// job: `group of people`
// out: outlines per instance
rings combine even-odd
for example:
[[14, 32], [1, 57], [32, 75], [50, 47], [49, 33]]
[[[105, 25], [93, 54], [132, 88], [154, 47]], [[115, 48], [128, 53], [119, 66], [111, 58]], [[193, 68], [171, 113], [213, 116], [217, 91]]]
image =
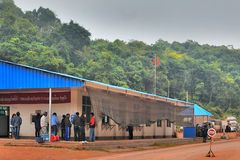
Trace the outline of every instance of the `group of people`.
[[16, 139], [19, 139], [20, 138], [19, 134], [20, 136], [20, 127], [22, 123], [22, 118], [20, 116], [20, 112], [16, 112], [18, 113], [14, 113], [11, 118], [10, 124], [12, 136], [13, 137]]
[[[196, 133], [197, 137], [203, 137], [203, 142], [205, 143], [207, 141], [208, 135], [208, 129], [213, 128], [212, 124], [210, 123], [204, 123], [201, 125], [197, 124], [196, 127]], [[223, 131], [227, 132], [231, 132], [231, 129], [230, 124], [227, 124], [225, 130]]]
[[212, 127], [210, 123], [204, 123], [201, 125], [197, 124], [196, 127], [196, 136], [199, 137], [203, 137], [203, 143], [206, 143], [207, 142], [208, 134], [209, 133], [207, 133], [209, 128], [213, 128]]
[[[58, 135], [58, 131], [59, 125], [61, 128], [61, 138], [66, 141], [69, 141], [71, 136], [71, 128], [73, 125], [74, 133], [74, 140], [76, 141], [80, 141], [83, 143], [87, 143], [85, 133], [86, 124], [89, 123], [90, 132], [89, 139], [91, 142], [95, 141], [95, 128], [96, 122], [95, 118], [94, 113], [90, 113], [90, 120], [91, 121], [87, 122], [86, 117], [86, 113], [82, 113], [81, 117], [78, 112], [77, 112], [70, 116], [70, 114], [62, 115], [62, 119], [60, 123], [58, 119], [56, 112], [51, 115], [51, 130], [53, 135]], [[47, 134], [48, 132], [48, 128], [49, 124], [48, 123], [47, 112], [43, 112], [45, 113], [41, 117], [40, 113], [37, 114], [34, 121], [35, 125], [35, 136], [38, 137], [43, 134]]]

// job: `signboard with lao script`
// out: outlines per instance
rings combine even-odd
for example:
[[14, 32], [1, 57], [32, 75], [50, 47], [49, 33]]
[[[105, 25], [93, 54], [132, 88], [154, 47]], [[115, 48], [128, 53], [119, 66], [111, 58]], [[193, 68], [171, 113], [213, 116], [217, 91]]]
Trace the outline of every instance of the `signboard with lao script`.
[[[49, 102], [49, 93], [47, 92], [38, 92], [36, 93], [0, 93], [0, 104], [48, 104]], [[53, 92], [52, 95], [52, 103], [70, 103], [71, 101], [71, 93], [69, 92]]]

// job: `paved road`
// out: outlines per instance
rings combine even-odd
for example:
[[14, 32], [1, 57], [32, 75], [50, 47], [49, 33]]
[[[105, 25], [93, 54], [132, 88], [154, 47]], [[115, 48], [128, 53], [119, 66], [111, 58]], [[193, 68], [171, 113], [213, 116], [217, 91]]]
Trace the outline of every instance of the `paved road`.
[[88, 160], [203, 160], [207, 159], [222, 160], [240, 160], [240, 139], [235, 139], [237, 140], [233, 140], [229, 141], [230, 140], [215, 142], [213, 145], [212, 149], [216, 157], [214, 158], [205, 157], [209, 149], [209, 143], [203, 144], [199, 144], [187, 145], [175, 147], [160, 149], [132, 152], [128, 153], [116, 154], [102, 157], [87, 159]]

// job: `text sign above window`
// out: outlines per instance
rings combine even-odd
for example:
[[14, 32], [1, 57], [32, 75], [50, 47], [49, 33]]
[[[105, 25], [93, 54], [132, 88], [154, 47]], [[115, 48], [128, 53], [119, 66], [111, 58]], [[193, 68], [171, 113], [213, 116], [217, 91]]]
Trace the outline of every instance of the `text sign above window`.
[[[0, 104], [48, 104], [49, 102], [49, 93], [45, 92], [39, 92], [37, 93], [0, 93]], [[70, 103], [71, 101], [71, 93], [69, 92], [53, 92], [52, 95], [52, 103]]]

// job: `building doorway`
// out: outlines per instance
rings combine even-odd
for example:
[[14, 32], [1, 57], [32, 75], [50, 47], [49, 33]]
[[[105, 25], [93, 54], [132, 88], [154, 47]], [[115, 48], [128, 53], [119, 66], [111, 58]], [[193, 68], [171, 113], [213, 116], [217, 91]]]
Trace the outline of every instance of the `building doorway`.
[[9, 135], [9, 119], [10, 107], [4, 106], [0, 106], [0, 137], [8, 137]]
[[83, 96], [82, 99], [82, 113], [86, 113], [86, 119], [88, 123], [90, 120], [91, 106], [91, 100], [89, 96]]

